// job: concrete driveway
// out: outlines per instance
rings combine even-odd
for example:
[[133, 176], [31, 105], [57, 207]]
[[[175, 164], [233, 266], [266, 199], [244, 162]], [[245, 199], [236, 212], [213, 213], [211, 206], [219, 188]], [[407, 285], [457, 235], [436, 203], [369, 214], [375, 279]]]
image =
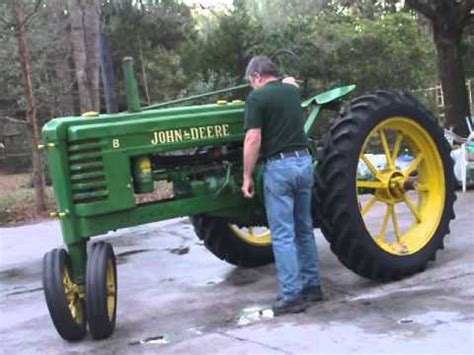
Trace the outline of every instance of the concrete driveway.
[[214, 257], [195, 236], [187, 219], [179, 219], [127, 229], [98, 238], [113, 244], [118, 260], [119, 289], [117, 327], [112, 337], [103, 341], [93, 341], [90, 336], [78, 343], [67, 343], [58, 336], [49, 317], [41, 286], [41, 262], [44, 253], [62, 244], [58, 223], [51, 221], [13, 228], [0, 228], [0, 353], [45, 353], [49, 354], [80, 353], [132, 353], [207, 354], [356, 353], [474, 353], [474, 192], [459, 194], [456, 209], [457, 218], [452, 224], [451, 235], [446, 238], [446, 247], [425, 272], [399, 282], [380, 284], [363, 279], [344, 268], [330, 251], [320, 232], [316, 232], [322, 263], [323, 286], [328, 300], [302, 314], [273, 318], [268, 308], [277, 292], [274, 265], [253, 269], [238, 269]]

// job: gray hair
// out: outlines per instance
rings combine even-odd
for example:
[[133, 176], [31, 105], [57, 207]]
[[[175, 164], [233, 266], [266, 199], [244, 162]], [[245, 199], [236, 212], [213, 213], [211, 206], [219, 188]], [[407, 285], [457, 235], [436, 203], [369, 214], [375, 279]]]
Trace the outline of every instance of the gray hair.
[[255, 56], [250, 60], [247, 66], [245, 74], [245, 79], [249, 80], [257, 74], [261, 76], [273, 76], [278, 77], [279, 75], [278, 70], [275, 64], [268, 57], [263, 55]]

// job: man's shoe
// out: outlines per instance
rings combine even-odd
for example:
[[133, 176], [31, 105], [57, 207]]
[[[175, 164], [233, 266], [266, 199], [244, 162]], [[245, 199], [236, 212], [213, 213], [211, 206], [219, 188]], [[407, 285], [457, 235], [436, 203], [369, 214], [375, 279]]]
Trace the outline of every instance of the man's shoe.
[[310, 286], [312, 287], [307, 287], [302, 290], [301, 294], [303, 298], [304, 298], [306, 302], [313, 303], [321, 301], [324, 299], [320, 286]]
[[307, 307], [307, 302], [303, 296], [300, 295], [295, 298], [291, 300], [287, 300], [279, 299], [273, 304], [272, 309], [274, 316], [279, 316], [284, 314], [293, 313], [299, 313], [304, 311]]

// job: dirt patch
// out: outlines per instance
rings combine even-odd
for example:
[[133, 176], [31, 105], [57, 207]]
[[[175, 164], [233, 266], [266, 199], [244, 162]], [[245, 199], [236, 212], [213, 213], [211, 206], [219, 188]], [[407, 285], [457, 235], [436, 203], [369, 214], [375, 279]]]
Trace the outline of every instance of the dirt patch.
[[[0, 226], [11, 225], [29, 222], [48, 217], [47, 212], [41, 215], [36, 214], [35, 209], [35, 191], [30, 185], [30, 174], [12, 174], [8, 175], [0, 173]], [[47, 211], [53, 210], [55, 205], [51, 187], [46, 187], [46, 193]]]

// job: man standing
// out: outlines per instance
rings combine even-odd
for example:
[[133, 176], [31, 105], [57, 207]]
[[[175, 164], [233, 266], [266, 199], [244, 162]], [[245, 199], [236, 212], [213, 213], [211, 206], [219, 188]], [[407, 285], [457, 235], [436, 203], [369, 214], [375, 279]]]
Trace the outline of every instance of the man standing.
[[309, 303], [322, 300], [319, 272], [319, 263], [313, 229], [311, 211], [311, 201], [313, 182], [313, 171], [311, 157], [307, 148], [307, 138], [304, 132], [304, 117], [300, 102], [300, 91], [293, 79], [287, 78], [280, 82], [278, 72], [273, 62], [267, 56], [255, 56], [249, 63], [246, 70], [246, 77], [254, 90], [249, 95], [246, 101], [245, 118], [244, 167], [242, 191], [246, 198], [252, 198], [255, 192], [252, 174], [259, 156], [265, 161], [264, 177], [264, 195], [267, 218], [272, 235], [272, 242], [278, 276], [279, 294], [272, 308], [275, 316], [287, 313], [303, 312]]

